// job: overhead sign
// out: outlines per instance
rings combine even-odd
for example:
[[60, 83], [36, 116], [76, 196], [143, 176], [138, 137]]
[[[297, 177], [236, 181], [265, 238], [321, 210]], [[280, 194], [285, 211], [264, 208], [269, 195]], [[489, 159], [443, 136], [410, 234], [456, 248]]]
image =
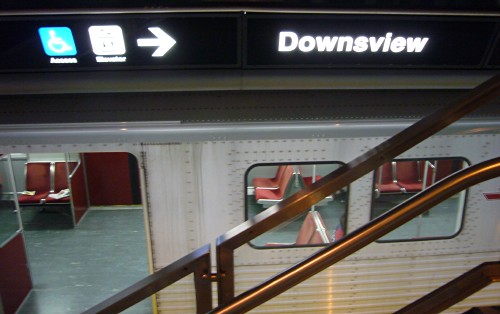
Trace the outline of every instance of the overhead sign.
[[240, 67], [240, 14], [218, 14], [214, 16], [195, 14], [169, 14], [157, 15], [91, 15], [0, 18], [0, 39], [3, 45], [0, 51], [0, 70], [39, 70], [43, 71], [60, 70], [130, 69], [135, 68], [151, 69], [172, 68]]
[[272, 68], [372, 68], [395, 69], [419, 68], [460, 69], [494, 69], [500, 67], [500, 20], [494, 17], [459, 17], [333, 14], [270, 14], [246, 12], [229, 13], [197, 13], [105, 14], [91, 14], [27, 16], [0, 16], [0, 71], [59, 71], [135, 69], [183, 69], [206, 68], [241, 69]]
[[459, 67], [479, 68], [483, 65], [496, 30], [498, 20], [490, 19], [461, 20], [457, 18], [412, 17], [353, 15], [336, 16], [322, 15], [289, 15], [285, 17], [276, 15], [250, 14], [247, 17], [247, 51], [246, 66], [253, 67], [382, 67], [386, 68]]

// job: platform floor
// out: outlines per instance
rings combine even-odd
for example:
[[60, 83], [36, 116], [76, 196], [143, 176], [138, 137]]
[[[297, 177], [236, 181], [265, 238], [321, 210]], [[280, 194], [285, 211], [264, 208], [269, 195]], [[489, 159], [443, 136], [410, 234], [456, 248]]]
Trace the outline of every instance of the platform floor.
[[[114, 210], [91, 210], [76, 228], [69, 227], [67, 218], [62, 212], [40, 212], [35, 208], [21, 210], [24, 223], [26, 244], [34, 288], [17, 314], [55, 314], [80, 313], [102, 301], [148, 275], [147, 253], [143, 213], [141, 208]], [[123, 313], [152, 314], [151, 299], [146, 299]]]

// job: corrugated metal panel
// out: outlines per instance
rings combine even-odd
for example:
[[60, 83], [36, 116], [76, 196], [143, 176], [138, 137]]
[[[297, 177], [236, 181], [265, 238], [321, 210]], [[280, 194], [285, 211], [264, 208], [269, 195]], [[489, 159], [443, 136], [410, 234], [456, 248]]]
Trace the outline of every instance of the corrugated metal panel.
[[[150, 211], [154, 265], [158, 268], [200, 246], [242, 222], [244, 217], [244, 173], [252, 164], [264, 162], [282, 162], [306, 160], [325, 160], [348, 161], [382, 141], [384, 138], [367, 138], [221, 141], [192, 143], [182, 143], [176, 146], [161, 145], [144, 145], [148, 191], [148, 207]], [[500, 259], [494, 224], [496, 211], [482, 199], [481, 191], [494, 188], [497, 180], [474, 187], [469, 194], [466, 212], [466, 223], [460, 235], [452, 239], [429, 241], [372, 244], [347, 260], [319, 274], [266, 304], [255, 309], [254, 313], [388, 313], [398, 309], [483, 262]], [[314, 252], [316, 248], [309, 248], [256, 250], [249, 246], [243, 246], [235, 252], [237, 291], [241, 292], [259, 283]], [[475, 163], [497, 153], [496, 135], [442, 135], [431, 138], [402, 156], [407, 158], [464, 156]], [[371, 200], [372, 176], [369, 174], [352, 184], [350, 189], [348, 229], [352, 230], [368, 222]], [[194, 298], [190, 279], [158, 294], [159, 308], [162, 313], [194, 313]], [[470, 299], [473, 305], [498, 304], [499, 288], [493, 288], [477, 294]], [[165, 193], [167, 184], [171, 184], [176, 180], [178, 193]], [[462, 306], [451, 310], [452, 314], [466, 308]]]
[[[253, 313], [392, 313], [481, 263], [500, 259], [500, 252], [459, 255], [447, 255], [418, 258], [384, 259], [356, 261], [344, 261], [320, 273], [250, 312]], [[161, 292], [157, 296], [159, 313], [194, 313], [196, 309], [192, 275]], [[258, 284], [289, 266], [289, 265], [236, 266], [237, 294]], [[474, 306], [483, 306], [497, 304], [500, 300], [500, 285], [493, 284], [444, 312], [447, 313], [461, 313]]]

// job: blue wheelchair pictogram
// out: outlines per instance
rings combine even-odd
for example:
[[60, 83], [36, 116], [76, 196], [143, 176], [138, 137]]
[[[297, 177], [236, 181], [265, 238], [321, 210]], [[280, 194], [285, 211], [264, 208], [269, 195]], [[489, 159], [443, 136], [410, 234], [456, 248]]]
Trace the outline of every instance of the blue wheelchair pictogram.
[[49, 56], [73, 56], [77, 54], [77, 50], [71, 30], [67, 27], [42, 27], [38, 30], [40, 37], [45, 53]]

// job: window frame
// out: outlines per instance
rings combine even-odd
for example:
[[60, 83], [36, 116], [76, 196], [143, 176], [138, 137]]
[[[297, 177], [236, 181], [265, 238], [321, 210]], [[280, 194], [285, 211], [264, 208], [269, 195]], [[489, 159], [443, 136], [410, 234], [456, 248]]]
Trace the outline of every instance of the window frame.
[[[244, 179], [244, 217], [245, 221], [250, 219], [249, 215], [248, 192], [250, 185], [248, 176], [253, 169], [259, 167], [265, 167], [285, 165], [299, 166], [306, 165], [335, 165], [339, 166], [335, 170], [347, 164], [342, 161], [296, 161], [298, 162], [290, 161], [279, 161], [277, 162], [270, 162], [253, 164], [245, 170]], [[334, 242], [332, 242], [321, 244], [304, 244], [296, 245], [298, 244], [284, 245], [279, 245], [261, 246], [251, 242], [254, 240], [247, 242], [252, 248], [260, 250], [275, 249], [290, 249], [316, 247], [323, 247]], [[343, 226], [340, 221], [339, 223], [344, 230], [344, 237], [347, 233], [348, 227], [349, 197], [349, 190], [350, 186], [346, 186], [340, 191], [345, 194], [344, 207], [344, 213], [340, 216], [343, 221]], [[305, 212], [294, 219], [289, 220], [283, 223], [290, 223], [304, 215], [305, 216], [308, 211], [303, 211]], [[266, 210], [268, 208], [264, 208], [262, 211]], [[335, 228], [331, 231], [335, 232]], [[331, 171], [327, 173], [328, 175]]]
[[[392, 243], [415, 242], [425, 241], [446, 240], [452, 239], [458, 236], [462, 231], [464, 226], [466, 211], [467, 213], [467, 204], [469, 193], [469, 189], [466, 189], [458, 193], [464, 193], [463, 200], [460, 224], [453, 234], [445, 236], [438, 236], [424, 237], [405, 239], [384, 239], [380, 238], [375, 241], [377, 243]], [[464, 167], [450, 174], [450, 175], [471, 166], [472, 164], [469, 159], [462, 156], [452, 156], [448, 157], [434, 157], [412, 158], [396, 158], [389, 162], [420, 161], [429, 161], [452, 160], [462, 160]], [[382, 213], [377, 216], [374, 216], [374, 205], [377, 198], [376, 188], [375, 184], [377, 180], [377, 169], [373, 171], [372, 179], [371, 200], [370, 212], [369, 216], [371, 221], [390, 210], [391, 208]], [[415, 196], [418, 192], [406, 193], [410, 195], [405, 201]], [[402, 225], [391, 232], [393, 232], [404, 225]], [[435, 182], [440, 182], [444, 177]], [[428, 210], [431, 211], [434, 207]], [[386, 237], [389, 233], [383, 236]], [[419, 218], [417, 216], [413, 219]]]

